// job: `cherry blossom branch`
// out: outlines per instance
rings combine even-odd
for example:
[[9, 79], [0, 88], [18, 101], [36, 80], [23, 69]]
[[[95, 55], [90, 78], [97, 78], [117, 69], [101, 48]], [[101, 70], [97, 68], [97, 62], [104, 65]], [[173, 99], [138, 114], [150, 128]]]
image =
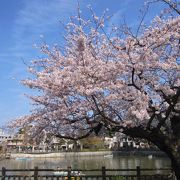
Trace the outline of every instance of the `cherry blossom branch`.
[[111, 125], [117, 125], [115, 126], [119, 125], [119, 123], [112, 120], [106, 116], [105, 115], [99, 108], [98, 104], [93, 94], [92, 97], [92, 98], [94, 102], [97, 109], [97, 110], [101, 116], [102, 116], [105, 121], [107, 121], [107, 123], [109, 123]]
[[135, 75], [135, 69], [133, 67], [132, 71], [131, 78], [132, 83], [130, 84], [128, 84], [128, 86], [132, 86], [136, 88], [136, 89], [140, 91], [141, 90], [135, 83], [134, 77]]
[[159, 130], [161, 127], [165, 122], [168, 118], [169, 116], [174, 110], [175, 105], [178, 103], [178, 99], [180, 96], [180, 87], [179, 87], [176, 93], [171, 99], [172, 102], [166, 111], [165, 116], [165, 118], [162, 118], [158, 124], [156, 129]]
[[177, 7], [178, 2], [177, 4], [169, 1], [170, 0], [160, 0], [163, 1], [165, 3], [171, 8], [175, 11], [180, 15], [180, 11]]
[[150, 0], [152, 1], [147, 1], [147, 4], [151, 3], [160, 2], [160, 1], [165, 3], [166, 4], [173, 10], [179, 14], [180, 14], [180, 10], [177, 8], [178, 2], [172, 2], [169, 0]]
[[69, 136], [58, 134], [54, 134], [56, 137], [61, 138], [74, 140], [78, 140], [83, 139], [89, 136], [90, 136], [90, 133], [91, 135], [94, 131], [94, 129], [89, 130], [86, 134], [85, 134], [81, 136], [75, 137], [76, 136], [71, 137], [73, 136]]

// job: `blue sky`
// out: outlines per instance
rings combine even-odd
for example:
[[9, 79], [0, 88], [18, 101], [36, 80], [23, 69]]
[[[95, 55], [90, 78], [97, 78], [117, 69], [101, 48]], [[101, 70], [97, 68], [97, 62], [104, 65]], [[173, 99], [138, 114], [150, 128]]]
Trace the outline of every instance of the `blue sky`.
[[[41, 55], [33, 46], [33, 44], [37, 44], [42, 41], [40, 37], [42, 34], [47, 43], [63, 43], [62, 36], [64, 32], [59, 22], [62, 21], [66, 24], [69, 19], [69, 17], [77, 14], [77, 0], [0, 0], [0, 127], [6, 124], [10, 120], [29, 113], [31, 109], [30, 101], [23, 95], [26, 93], [31, 93], [31, 91], [21, 85], [19, 81], [27, 77], [26, 66], [23, 62], [27, 63]], [[109, 9], [109, 14], [113, 16], [110, 23], [118, 24], [122, 23], [124, 16], [127, 23], [136, 28], [140, 18], [139, 10], [143, 5], [145, 1], [143, 0], [79, 0], [80, 6], [82, 13], [85, 17], [88, 17], [89, 11], [86, 6], [90, 4], [98, 16], [107, 8]], [[145, 21], [150, 22], [155, 15], [159, 12], [162, 7], [162, 4], [156, 4], [151, 7]]]

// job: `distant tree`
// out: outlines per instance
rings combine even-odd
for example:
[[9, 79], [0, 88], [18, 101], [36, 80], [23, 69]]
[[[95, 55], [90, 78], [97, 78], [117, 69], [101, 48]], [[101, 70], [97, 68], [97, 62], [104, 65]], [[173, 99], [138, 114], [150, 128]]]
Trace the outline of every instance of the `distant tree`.
[[61, 49], [57, 46], [51, 48], [45, 44], [41, 45], [41, 50], [44, 54], [45, 58], [34, 60], [28, 70], [33, 74], [34, 78], [24, 80], [23, 84], [33, 89], [38, 89], [41, 95], [29, 97], [35, 103], [36, 107], [31, 115], [25, 116], [16, 120], [11, 125], [20, 126], [30, 124], [34, 125], [31, 132], [37, 135], [44, 130], [58, 137], [74, 139], [78, 139], [86, 137], [95, 132], [97, 135], [104, 127], [104, 132], [122, 132], [132, 137], [145, 139], [154, 144], [161, 150], [165, 152], [171, 160], [173, 168], [177, 178], [180, 179], [180, 72], [180, 63], [179, 59], [180, 55], [180, 16], [159, 17], [157, 16], [149, 27], [138, 26], [138, 32], [135, 36], [126, 25], [120, 28], [112, 27], [111, 36], [104, 31], [106, 17], [105, 12], [101, 17], [97, 17], [93, 11], [91, 20], [83, 20], [79, 12], [78, 17], [72, 18], [72, 20], [66, 27], [67, 32], [65, 48]]
[[100, 149], [104, 149], [105, 145], [104, 147], [104, 142], [102, 138], [95, 136], [88, 136], [90, 137], [85, 138], [80, 141], [83, 147], [83, 148], [88, 149], [98, 149], [96, 150]]

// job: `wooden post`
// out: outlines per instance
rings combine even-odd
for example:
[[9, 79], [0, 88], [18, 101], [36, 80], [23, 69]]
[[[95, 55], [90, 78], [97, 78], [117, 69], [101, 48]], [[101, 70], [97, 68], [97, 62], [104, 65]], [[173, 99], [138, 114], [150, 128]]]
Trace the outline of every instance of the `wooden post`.
[[106, 180], [106, 169], [104, 165], [102, 168], [102, 180]]
[[137, 166], [136, 169], [137, 176], [137, 180], [140, 180], [141, 179], [140, 175], [141, 177], [140, 166]]
[[69, 166], [68, 168], [67, 166], [68, 174], [68, 180], [71, 180], [71, 166]]
[[37, 165], [34, 169], [34, 180], [38, 180], [38, 168]]
[[2, 167], [2, 180], [5, 180], [6, 172], [6, 168], [4, 167]]

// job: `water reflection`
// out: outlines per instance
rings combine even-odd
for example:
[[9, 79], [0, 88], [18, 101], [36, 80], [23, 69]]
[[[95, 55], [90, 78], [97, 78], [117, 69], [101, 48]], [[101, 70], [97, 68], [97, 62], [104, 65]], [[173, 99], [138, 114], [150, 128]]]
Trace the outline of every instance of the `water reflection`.
[[31, 169], [37, 166], [40, 168], [47, 168], [56, 169], [57, 167], [66, 168], [71, 165], [72, 168], [87, 169], [97, 169], [103, 167], [101, 166], [106, 166], [106, 168], [113, 169], [117, 169], [122, 168], [120, 169], [136, 168], [136, 166], [140, 166], [143, 168], [159, 168], [170, 167], [170, 162], [167, 158], [163, 158], [153, 157], [152, 159], [148, 159], [148, 157], [132, 156], [116, 156], [112, 158], [106, 158], [102, 156], [88, 156], [84, 157], [69, 157], [49, 158], [35, 158], [24, 160], [15, 160], [17, 159], [4, 160], [0, 161], [0, 168], [5, 167], [8, 169], [14, 169], [12, 168], [21, 169], [26, 169], [31, 168]]

